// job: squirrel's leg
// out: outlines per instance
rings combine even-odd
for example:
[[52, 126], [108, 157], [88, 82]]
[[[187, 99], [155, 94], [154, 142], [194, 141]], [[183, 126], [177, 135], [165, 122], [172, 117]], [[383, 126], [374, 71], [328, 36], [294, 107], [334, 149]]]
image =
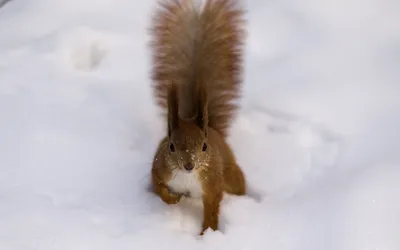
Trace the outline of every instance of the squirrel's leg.
[[246, 187], [245, 178], [243, 173], [239, 166], [235, 163], [233, 164], [225, 167], [224, 170], [224, 189], [227, 193], [237, 195], [244, 195], [246, 192]]
[[203, 235], [205, 230], [209, 229], [210, 228], [215, 231], [218, 230], [219, 217], [220, 205], [223, 195], [222, 189], [218, 190], [209, 188], [211, 189], [209, 191], [204, 189], [203, 200], [204, 212], [204, 216], [202, 228], [200, 235]]
[[181, 195], [179, 194], [171, 193], [166, 185], [161, 182], [156, 176], [153, 172], [152, 174], [152, 179], [153, 189], [154, 191], [165, 203], [170, 204], [175, 204], [179, 202], [181, 198]]

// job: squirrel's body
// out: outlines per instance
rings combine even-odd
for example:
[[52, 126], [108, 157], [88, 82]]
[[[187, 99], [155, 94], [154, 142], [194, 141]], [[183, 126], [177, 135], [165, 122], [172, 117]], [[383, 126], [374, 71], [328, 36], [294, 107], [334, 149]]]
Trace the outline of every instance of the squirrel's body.
[[159, 105], [168, 111], [168, 126], [167, 135], [160, 143], [153, 160], [152, 173], [152, 182], [154, 191], [165, 202], [169, 204], [177, 203], [182, 195], [202, 199], [204, 207], [204, 216], [202, 234], [208, 227], [217, 231], [220, 204], [224, 191], [231, 194], [244, 195], [246, 191], [245, 178], [226, 139], [228, 127], [237, 107], [232, 103], [239, 95], [241, 64], [241, 49], [243, 34], [241, 26], [243, 11], [237, 7], [234, 0], [206, 0], [205, 6], [201, 10], [190, 0], [164, 0], [161, 10], [155, 13], [152, 44], [154, 60], [153, 77], [155, 84], [155, 92]]
[[176, 170], [171, 173], [173, 177], [165, 184], [168, 186], [172, 193], [176, 193], [185, 195], [197, 199], [202, 198], [203, 193], [203, 189], [201, 181], [201, 177], [198, 172], [187, 172]]

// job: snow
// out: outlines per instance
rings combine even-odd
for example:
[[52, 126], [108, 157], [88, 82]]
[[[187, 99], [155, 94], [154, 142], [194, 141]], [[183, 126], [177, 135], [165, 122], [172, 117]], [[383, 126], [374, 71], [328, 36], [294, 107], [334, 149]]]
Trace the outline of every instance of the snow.
[[400, 250], [400, 153], [400, 70], [400, 21], [398, 0], [277, 1], [245, 0], [249, 22], [246, 55], [245, 84], [241, 110], [232, 127], [229, 140], [246, 175], [250, 188], [250, 195], [243, 197], [226, 196], [223, 201], [220, 232], [208, 232], [202, 237], [197, 235], [201, 225], [201, 206], [184, 199], [177, 205], [167, 205], [148, 191], [149, 172], [154, 151], [165, 129], [152, 98], [149, 79], [149, 58], [147, 30], [154, 1], [100, 0], [46, 0], [24, 1], [12, 0], [0, 8], [0, 250], [160, 249], [299, 250]]

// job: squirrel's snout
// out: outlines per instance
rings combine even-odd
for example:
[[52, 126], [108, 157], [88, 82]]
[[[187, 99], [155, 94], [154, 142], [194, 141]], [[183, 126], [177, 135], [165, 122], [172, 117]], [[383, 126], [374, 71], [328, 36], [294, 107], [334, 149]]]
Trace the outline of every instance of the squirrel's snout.
[[189, 163], [184, 164], [184, 168], [189, 171], [193, 169], [194, 168], [193, 164], [189, 162]]

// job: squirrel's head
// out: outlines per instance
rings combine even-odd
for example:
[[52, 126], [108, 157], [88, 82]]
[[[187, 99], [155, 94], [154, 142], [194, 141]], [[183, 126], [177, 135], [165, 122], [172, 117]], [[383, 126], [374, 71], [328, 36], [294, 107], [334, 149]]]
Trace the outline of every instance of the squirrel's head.
[[168, 146], [168, 161], [173, 165], [184, 171], [190, 171], [207, 166], [211, 156], [211, 152], [212, 148], [208, 144], [208, 123], [207, 102], [205, 95], [201, 95], [197, 104], [197, 113], [195, 117], [189, 121], [185, 121], [179, 118], [178, 111], [178, 105], [176, 91], [175, 87], [172, 87], [168, 96], [168, 139], [169, 137]]
[[180, 126], [171, 132], [168, 143], [168, 151], [169, 159], [170, 163], [175, 166], [182, 170], [187, 171], [197, 170], [197, 169], [202, 167], [207, 166], [210, 159], [210, 153], [211, 147], [209, 147], [206, 133], [194, 123], [190, 123], [181, 121]]

